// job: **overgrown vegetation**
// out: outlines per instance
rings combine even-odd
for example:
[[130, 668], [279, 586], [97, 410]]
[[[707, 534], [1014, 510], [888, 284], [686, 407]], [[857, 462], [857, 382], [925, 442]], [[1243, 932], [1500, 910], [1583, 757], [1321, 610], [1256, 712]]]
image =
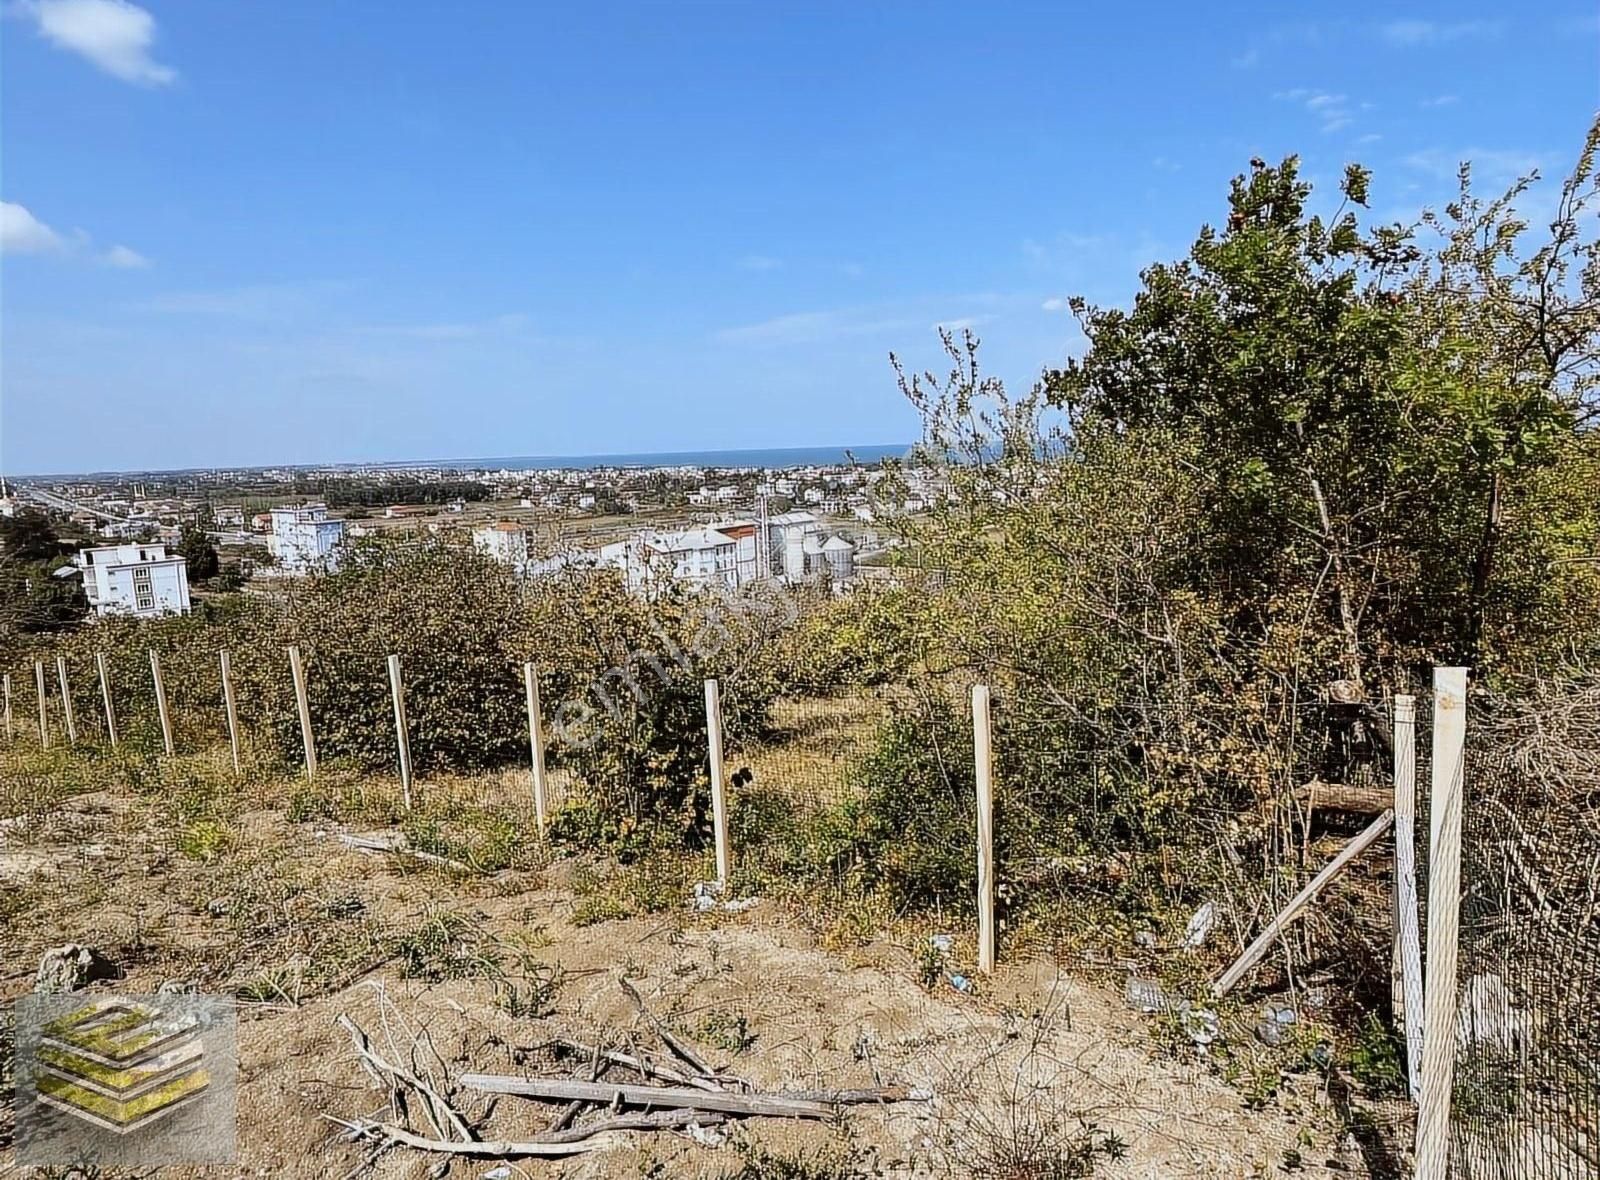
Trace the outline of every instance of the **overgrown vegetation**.
[[[408, 816], [364, 780], [396, 758], [385, 657], [402, 657], [413, 759], [424, 776], [526, 766], [523, 663], [536, 664], [561, 802], [550, 832], [558, 847], [608, 850], [620, 862], [579, 875], [575, 921], [588, 923], [683, 906], [710, 839], [704, 679], [718, 678], [729, 751], [780, 740], [775, 701], [890, 684], [901, 691], [833, 797], [802, 804], [761, 780], [735, 789], [736, 886], [773, 894], [872, 897], [894, 912], [964, 916], [973, 899], [973, 746], [965, 690], [979, 680], [995, 689], [999, 869], [1013, 923], [1085, 906], [1117, 938], [1136, 920], [1160, 927], [1204, 899], [1228, 898], [1240, 914], [1266, 913], [1303, 883], [1320, 835], [1293, 800], [1303, 782], [1386, 774], [1380, 722], [1388, 695], [1420, 687], [1431, 664], [1465, 662], [1503, 705], [1533, 673], [1575, 678], [1600, 663], [1600, 245], [1595, 237], [1597, 133], [1591, 133], [1544, 229], [1526, 223], [1527, 183], [1485, 199], [1463, 169], [1457, 199], [1409, 225], [1374, 225], [1365, 210], [1381, 182], [1352, 165], [1332, 197], [1314, 193], [1294, 160], [1252, 163], [1184, 258], [1148, 268], [1129, 307], [1073, 305], [1087, 347], [1019, 396], [982, 371], [976, 339], [947, 336], [948, 373], [901, 376], [926, 434], [916, 473], [947, 488], [931, 511], [898, 521], [892, 585], [854, 593], [630, 594], [611, 572], [573, 568], [531, 580], [447, 540], [362, 544], [339, 573], [206, 603], [190, 618], [71, 627], [82, 606], [34, 586], [0, 622], [0, 655], [18, 687], [31, 682], [31, 658], [63, 654], [85, 731], [98, 727], [94, 653], [107, 654], [129, 781], [141, 791], [142, 758], [160, 748], [148, 653], [161, 659], [182, 750], [223, 742], [217, 651], [230, 651], [246, 744], [246, 782], [298, 766], [301, 739], [285, 647], [303, 652], [323, 777], [288, 800], [292, 819], [402, 824], [412, 847], [489, 872], [537, 863], [523, 809], [423, 807]], [[161, 791], [180, 854], [210, 864], [237, 848], [235, 795], [178, 766], [162, 770]], [[408, 969], [426, 979], [487, 969], [501, 950], [470, 945], [459, 916], [436, 913], [396, 943]], [[3, 788], [19, 815], [79, 787], [82, 760], [53, 752]], [[31, 519], [7, 525], [5, 587], [61, 557], [60, 541]], [[1393, 1088], [1392, 1061], [1367, 1016], [1356, 1016], [1355, 1076], [1373, 1091]], [[1290, 938], [1303, 953], [1329, 933], [1312, 920]], [[1338, 946], [1351, 973], [1361, 957], [1357, 930]], [[1087, 1129], [1086, 1161], [1106, 1149]], [[1349, 911], [1371, 905], [1350, 886]]]

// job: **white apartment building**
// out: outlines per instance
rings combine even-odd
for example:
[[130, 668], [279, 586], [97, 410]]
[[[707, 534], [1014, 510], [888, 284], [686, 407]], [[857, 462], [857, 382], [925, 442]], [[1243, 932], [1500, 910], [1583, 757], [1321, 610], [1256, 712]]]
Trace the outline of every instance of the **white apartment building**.
[[713, 528], [697, 528], [673, 532], [645, 532], [633, 538], [603, 546], [599, 552], [599, 564], [621, 569], [629, 590], [646, 589], [654, 580], [673, 579], [696, 585], [735, 588], [740, 582], [738, 554], [741, 540]]
[[523, 526], [513, 521], [500, 521], [492, 524], [475, 528], [472, 533], [473, 543], [477, 550], [494, 559], [521, 568], [529, 562], [527, 534]]
[[297, 507], [279, 507], [271, 510], [271, 529], [268, 538], [268, 548], [281, 572], [292, 575], [302, 575], [313, 571], [333, 572], [340, 562], [338, 550], [345, 537], [345, 521], [328, 518], [325, 505], [310, 504]]
[[165, 546], [158, 544], [125, 544], [82, 549], [73, 560], [73, 565], [60, 572], [82, 574], [87, 601], [99, 616], [126, 615], [145, 617], [189, 613], [191, 605], [185, 557], [167, 554]]

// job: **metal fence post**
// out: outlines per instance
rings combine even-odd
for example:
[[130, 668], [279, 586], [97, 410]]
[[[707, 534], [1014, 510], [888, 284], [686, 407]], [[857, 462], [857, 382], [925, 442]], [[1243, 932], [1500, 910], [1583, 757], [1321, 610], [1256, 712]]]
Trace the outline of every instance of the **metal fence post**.
[[305, 674], [300, 650], [297, 645], [290, 645], [288, 651], [300, 725], [302, 732], [306, 777], [311, 780], [316, 777], [318, 765], [310, 714]]
[[230, 654], [226, 649], [219, 652], [221, 683], [233, 765], [236, 776], [241, 773], [240, 739], [235, 696], [232, 682]]
[[1451, 1102], [1456, 1048], [1458, 947], [1467, 670], [1458, 666], [1434, 669], [1434, 720], [1431, 773], [1427, 964], [1425, 983], [1422, 1080], [1416, 1135], [1416, 1180], [1447, 1180], [1449, 1171]]
[[1420, 1099], [1424, 1001], [1416, 869], [1415, 827], [1416, 807], [1415, 760], [1415, 697], [1408, 695], [1396, 695], [1393, 702], [1395, 838], [1396, 844], [1394, 894], [1395, 916], [1394, 964], [1395, 1008], [1402, 1018], [1405, 1035], [1408, 1085], [1414, 1102]]
[[725, 887], [731, 875], [731, 851], [729, 841], [723, 757], [723, 737], [721, 720], [719, 682], [713, 678], [705, 681], [705, 695], [717, 876], [719, 883]]
[[47, 750], [50, 746], [50, 738], [46, 698], [45, 680], [43, 663], [35, 660], [34, 665], [35, 681], [38, 709], [38, 720], [41, 748]]
[[106, 730], [110, 747], [114, 750], [118, 748], [119, 738], [111, 689], [108, 662], [104, 651], [96, 651], [96, 663], [106, 723]]
[[412, 806], [412, 766], [400, 658], [398, 654], [390, 654], [387, 661], [393, 704], [404, 809], [409, 811]]
[[172, 726], [159, 658], [157, 651], [150, 649], [149, 658], [165, 754], [169, 757], [174, 756], [175, 750]]
[[533, 799], [537, 826], [541, 839], [545, 835], [548, 816], [548, 805], [545, 758], [545, 748], [541, 716], [541, 706], [535, 665], [531, 662], [523, 662], [523, 674], [529, 731]]
[[978, 940], [978, 970], [990, 974], [995, 966], [996, 948], [995, 895], [993, 836], [993, 772], [990, 687], [976, 684], [971, 693], [973, 722], [977, 821], [977, 884], [979, 921]]
[[65, 728], [70, 744], [75, 746], [77, 741], [77, 731], [65, 656], [57, 655], [56, 660], [58, 682], [61, 693]]

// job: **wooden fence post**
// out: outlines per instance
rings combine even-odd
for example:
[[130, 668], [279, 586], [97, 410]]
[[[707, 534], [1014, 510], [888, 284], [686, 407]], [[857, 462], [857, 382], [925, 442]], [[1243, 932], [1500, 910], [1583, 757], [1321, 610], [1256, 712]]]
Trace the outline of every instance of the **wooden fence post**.
[[56, 661], [59, 688], [61, 693], [64, 722], [69, 744], [76, 746], [77, 732], [65, 657], [58, 655]]
[[118, 746], [119, 738], [110, 683], [110, 677], [107, 659], [103, 651], [96, 651], [96, 664], [105, 716], [107, 737], [111, 748], [115, 750]]
[[1455, 1062], [1457, 1011], [1457, 979], [1467, 668], [1450, 667], [1434, 669], [1434, 714], [1431, 769], [1427, 965], [1425, 984], [1422, 1080], [1416, 1135], [1416, 1180], [1446, 1180], [1449, 1173], [1451, 1103]]
[[986, 685], [974, 685], [971, 692], [976, 777], [978, 898], [978, 971], [988, 974], [994, 970], [996, 954], [995, 893], [993, 848], [993, 771], [990, 687]]
[[704, 682], [715, 845], [716, 871], [719, 884], [725, 887], [731, 876], [731, 850], [729, 841], [727, 807], [723, 759], [723, 736], [720, 708], [720, 689], [717, 679], [708, 679]]
[[1393, 729], [1395, 840], [1396, 844], [1394, 893], [1395, 929], [1393, 976], [1395, 1011], [1401, 1015], [1405, 1037], [1408, 1085], [1414, 1102], [1420, 1098], [1423, 1015], [1423, 984], [1415, 851], [1416, 790], [1415, 785], [1415, 698], [1410, 695], [1395, 695], [1393, 702]]
[[547, 821], [548, 805], [544, 740], [541, 716], [541, 706], [535, 665], [531, 662], [524, 662], [523, 670], [529, 730], [533, 797], [537, 826], [541, 839], [545, 834]]
[[10, 672], [3, 674], [3, 704], [4, 724], [6, 739], [9, 743], [13, 738], [12, 684]]
[[288, 651], [300, 725], [302, 731], [306, 778], [312, 779], [316, 777], [318, 765], [310, 714], [309, 703], [303, 664], [300, 650], [297, 645], [290, 645]]
[[231, 676], [231, 662], [229, 652], [225, 649], [220, 651], [219, 656], [222, 692], [231, 749], [232, 761], [236, 776], [242, 773], [239, 729], [234, 691]]
[[38, 719], [41, 748], [47, 750], [50, 746], [50, 739], [46, 697], [44, 669], [42, 662], [34, 661], [35, 680], [38, 708]]
[[412, 766], [400, 658], [399, 654], [390, 654], [387, 662], [393, 703], [404, 808], [409, 811], [412, 806]]
[[149, 649], [149, 658], [165, 753], [169, 758], [175, 754], [175, 749], [171, 719], [157, 650]]

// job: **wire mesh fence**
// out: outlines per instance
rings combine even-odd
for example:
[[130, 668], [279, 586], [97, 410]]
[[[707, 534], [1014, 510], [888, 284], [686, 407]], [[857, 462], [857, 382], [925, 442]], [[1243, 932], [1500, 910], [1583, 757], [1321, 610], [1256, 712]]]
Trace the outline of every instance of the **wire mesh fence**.
[[1465, 1180], [1558, 1180], [1600, 1176], [1600, 838], [1595, 751], [1596, 735], [1591, 734], [1589, 763], [1561, 767], [1551, 761], [1549, 743], [1536, 739], [1468, 750], [1462, 836], [1460, 953], [1451, 1154], [1454, 1172]]

